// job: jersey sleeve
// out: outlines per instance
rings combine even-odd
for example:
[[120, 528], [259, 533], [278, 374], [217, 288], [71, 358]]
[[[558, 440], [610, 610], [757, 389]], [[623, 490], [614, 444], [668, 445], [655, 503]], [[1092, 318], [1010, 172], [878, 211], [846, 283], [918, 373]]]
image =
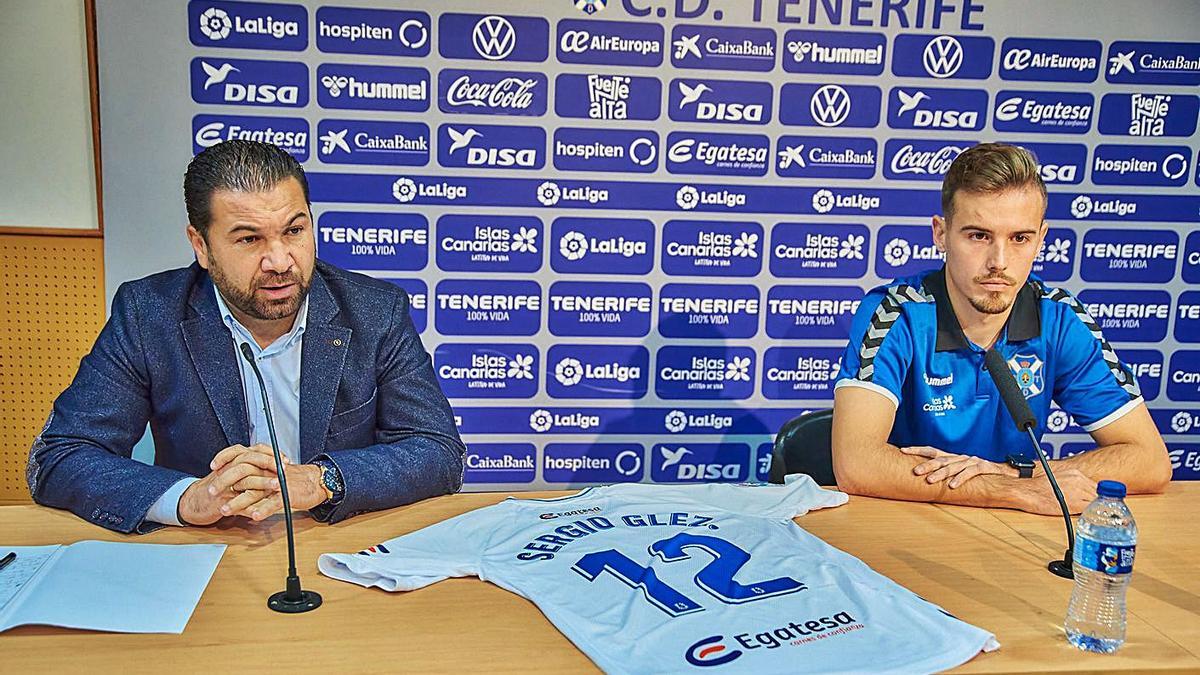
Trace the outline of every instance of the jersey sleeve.
[[669, 486], [653, 485], [653, 494], [664, 501], [694, 503], [699, 507], [713, 507], [738, 514], [775, 520], [789, 520], [803, 515], [812, 510], [835, 507], [845, 504], [849, 498], [845, 493], [821, 488], [806, 474], [794, 474], [785, 477], [785, 485], [767, 484], [741, 484], [719, 483]]
[[1056, 364], [1053, 399], [1088, 432], [1101, 428], [1121, 417], [1142, 403], [1141, 393], [1131, 369], [1121, 361], [1112, 347], [1103, 336], [1099, 326], [1075, 298], [1062, 292], [1059, 327], [1052, 346]]
[[372, 546], [356, 553], [325, 553], [318, 558], [318, 570], [329, 577], [369, 587], [378, 587], [388, 591], [411, 591], [453, 577], [478, 576], [482, 552], [495, 526], [503, 521], [504, 503], [466, 513]]
[[871, 292], [860, 305], [852, 321], [849, 341], [842, 357], [840, 370], [835, 381], [835, 389], [850, 386], [868, 389], [884, 396], [898, 408], [905, 377], [913, 358], [913, 339], [909, 324], [898, 303], [881, 289]]

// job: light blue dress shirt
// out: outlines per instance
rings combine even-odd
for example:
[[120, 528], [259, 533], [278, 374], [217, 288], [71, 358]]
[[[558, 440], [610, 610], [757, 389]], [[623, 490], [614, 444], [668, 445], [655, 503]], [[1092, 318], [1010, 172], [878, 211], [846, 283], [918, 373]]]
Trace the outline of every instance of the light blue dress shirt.
[[[258, 345], [251, 332], [234, 317], [214, 285], [216, 300], [223, 321], [233, 337], [248, 415], [250, 444], [271, 444], [261, 393], [254, 371], [241, 355], [241, 342], [249, 345], [262, 376], [271, 401], [271, 410], [280, 451], [293, 464], [300, 463], [300, 387], [302, 344], [307, 321], [308, 299], [304, 300], [291, 330], [263, 349]], [[199, 478], [189, 477], [177, 482], [153, 504], [145, 519], [161, 524], [182, 525], [177, 518], [178, 504], [183, 492]]]

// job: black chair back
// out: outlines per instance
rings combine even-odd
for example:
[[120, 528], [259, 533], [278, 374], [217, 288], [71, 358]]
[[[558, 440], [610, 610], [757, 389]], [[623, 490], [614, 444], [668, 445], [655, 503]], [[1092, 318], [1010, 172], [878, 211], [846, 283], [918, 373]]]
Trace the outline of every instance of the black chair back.
[[782, 484], [784, 475], [795, 473], [807, 473], [818, 485], [831, 486], [836, 485], [832, 464], [831, 445], [832, 409], [807, 412], [789, 421], [780, 429], [775, 438], [769, 482]]

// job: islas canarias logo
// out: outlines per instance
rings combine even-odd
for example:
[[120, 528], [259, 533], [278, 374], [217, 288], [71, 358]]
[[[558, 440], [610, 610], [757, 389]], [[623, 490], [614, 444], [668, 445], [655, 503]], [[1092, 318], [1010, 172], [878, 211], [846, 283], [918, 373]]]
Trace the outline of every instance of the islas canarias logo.
[[715, 635], [703, 639], [693, 644], [686, 650], [685, 655], [687, 662], [695, 666], [705, 667], [722, 665], [734, 661], [744, 653], [738, 649], [731, 649], [724, 644], [724, 637], [720, 635]]

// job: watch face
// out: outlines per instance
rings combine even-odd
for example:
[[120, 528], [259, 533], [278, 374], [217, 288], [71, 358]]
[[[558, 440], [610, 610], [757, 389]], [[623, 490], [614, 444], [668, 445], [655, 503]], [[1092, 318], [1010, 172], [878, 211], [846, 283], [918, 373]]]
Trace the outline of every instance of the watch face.
[[1008, 456], [1008, 463], [1015, 468], [1034, 468], [1034, 462], [1029, 458], [1022, 456]]

